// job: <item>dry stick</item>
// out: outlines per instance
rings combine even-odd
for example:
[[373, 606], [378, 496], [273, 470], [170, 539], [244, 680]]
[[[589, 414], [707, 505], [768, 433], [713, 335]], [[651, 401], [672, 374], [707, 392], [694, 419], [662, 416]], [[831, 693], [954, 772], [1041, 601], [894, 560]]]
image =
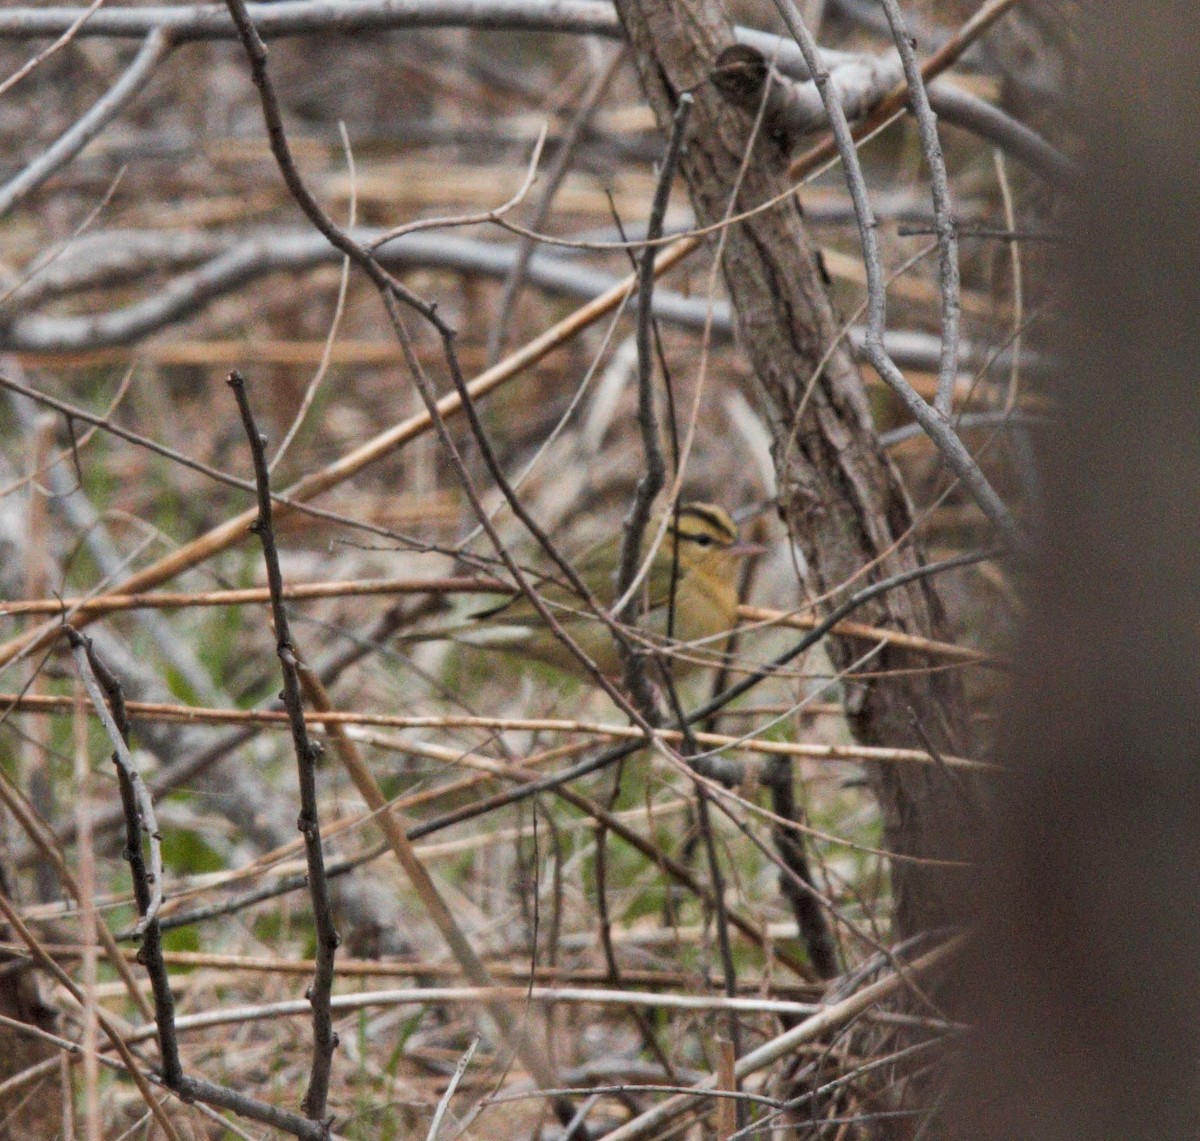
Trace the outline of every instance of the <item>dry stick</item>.
[[[828, 72], [820, 69], [814, 41], [800, 19], [791, 0], [774, 0], [779, 13], [812, 68], [814, 80], [828, 114], [834, 140], [858, 220], [868, 285], [868, 325], [864, 348], [869, 363], [894, 392], [934, 442], [945, 459], [989, 519], [1010, 543], [1019, 538], [1016, 526], [1004, 504], [954, 430], [943, 411], [928, 404], [908, 382], [885, 349], [883, 339], [886, 320], [886, 288], [876, 226], [854, 140], [842, 103], [831, 90]], [[946, 392], [950, 394], [957, 371], [955, 366]], [[944, 386], [939, 378], [939, 400]]]
[[449, 1107], [449, 1104], [469, 1065], [479, 1044], [479, 1038], [474, 1038], [466, 1051], [460, 1059], [453, 1075], [438, 1103], [427, 1134], [426, 1141], [437, 1141], [438, 1135], [442, 1121]]
[[[612, 940], [612, 926], [608, 903], [608, 830], [602, 825], [597, 825], [595, 837], [594, 870], [597, 922], [601, 948], [606, 967], [605, 978], [611, 985], [618, 988], [622, 987], [624, 980]], [[674, 1068], [659, 1042], [652, 1023], [638, 1007], [631, 1005], [625, 1009], [638, 1029], [645, 1047], [655, 1058], [669, 1076], [674, 1079]], [[619, 767], [605, 808], [610, 812], [614, 810], [620, 779]]]
[[544, 123], [535, 142], [527, 168], [525, 179], [514, 195], [499, 207], [472, 214], [422, 218], [387, 230], [370, 244], [369, 248], [372, 252], [378, 247], [406, 235], [432, 229], [448, 229], [498, 222], [524, 200], [536, 179], [537, 170], [548, 132], [548, 126]]
[[[172, 1091], [182, 1088], [183, 1074], [174, 1026], [174, 999], [162, 951], [158, 912], [162, 905], [163, 879], [160, 838], [151, 799], [129, 751], [130, 729], [120, 684], [98, 657], [91, 642], [68, 626], [66, 632], [80, 677], [113, 745], [112, 760], [117, 769], [120, 795], [124, 813], [126, 837], [125, 856], [129, 864], [139, 918], [135, 934], [141, 941], [136, 960], [146, 967], [151, 982], [163, 1080]], [[148, 869], [143, 852], [143, 831], [149, 839], [151, 862]], [[105, 697], [111, 706], [111, 713], [105, 705]]]
[[[1011, 241], [1010, 246], [1010, 256], [1012, 271], [1012, 312], [1011, 359], [1008, 391], [1004, 406], [1004, 412], [1015, 420], [1018, 399], [1023, 326], [1025, 321], [1024, 314], [1024, 295], [1021, 250], [1019, 241]], [[1009, 233], [1016, 233], [1017, 227], [1013, 194], [1002, 154], [997, 150], [993, 155], [999, 189], [1004, 210], [1005, 226]]]
[[[495, 367], [486, 370], [467, 386], [467, 393], [476, 400], [513, 378], [616, 307], [629, 295], [636, 282], [631, 275], [533, 340]], [[418, 413], [374, 437], [327, 467], [301, 479], [285, 490], [278, 514], [280, 518], [291, 512], [292, 504], [304, 503], [348, 480], [374, 462], [428, 431], [433, 423], [428, 411]], [[205, 561], [242, 540], [256, 513], [253, 508], [231, 519], [124, 580], [117, 588], [128, 594], [139, 593]], [[0, 645], [0, 667], [56, 638], [57, 626], [15, 637]], [[662, 274], [700, 246], [699, 240], [683, 239], [665, 250], [656, 261], [656, 270]], [[443, 418], [460, 412], [463, 403], [459, 393], [453, 391], [437, 402], [437, 412]]]
[[[713, 911], [725, 993], [727, 998], [733, 998], [737, 992], [738, 982], [729, 931], [728, 913], [725, 901], [725, 882], [718, 853], [710, 808], [711, 793], [702, 782], [696, 781], [697, 828], [704, 845], [712, 889]], [[736, 1012], [730, 1009], [727, 1022], [730, 1046], [735, 1059], [741, 1052], [741, 1031]], [[738, 1105], [739, 1120], [744, 1112], [744, 1106]]]
[[333, 1054], [339, 1042], [333, 1029], [330, 1005], [334, 975], [334, 959], [339, 940], [334, 923], [321, 841], [315, 773], [321, 746], [310, 740], [304, 717], [299, 671], [282, 594], [282, 579], [272, 522], [272, 508], [264, 437], [260, 435], [248, 400], [243, 378], [234, 370], [227, 379], [236, 400], [252, 456], [258, 495], [258, 516], [251, 528], [260, 538], [269, 585], [277, 651], [283, 673], [283, 698], [290, 724], [297, 764], [301, 806], [298, 826], [304, 838], [316, 940], [316, 967], [308, 995], [312, 1010], [313, 1052], [309, 1085], [302, 1102], [303, 1111], [312, 1121], [325, 1122]]
[[[735, 1010], [745, 1014], [770, 1014], [788, 1016], [818, 1014], [822, 1008], [819, 1004], [757, 998], [727, 998], [723, 996], [683, 995], [601, 989], [510, 985], [487, 991], [477, 987], [415, 986], [407, 988], [356, 992], [334, 996], [335, 1008], [346, 1012], [373, 1006], [456, 1004], [472, 1004], [491, 996], [516, 1001], [527, 999], [545, 1005], [593, 1005], [605, 1007], [633, 1004], [648, 1008], [702, 1012]], [[183, 1031], [269, 1018], [290, 1017], [308, 1012], [305, 1004], [297, 999], [200, 1012], [179, 1017], [178, 1026]], [[900, 1025], [919, 1025], [946, 1028], [945, 1021], [916, 1019]], [[132, 1033], [128, 1040], [134, 1043], [149, 1036], [149, 1030]]]
[[[411, 843], [406, 826], [383, 793], [355, 744], [340, 725], [329, 728], [329, 735], [339, 759], [380, 826], [394, 855], [407, 875], [422, 903], [463, 972], [473, 985], [487, 992], [496, 986], [487, 968], [456, 921]], [[541, 1088], [550, 1089], [557, 1085], [553, 1068], [533, 1038], [513, 1018], [507, 1006], [499, 1000], [485, 997], [484, 1004], [500, 1032]], [[301, 666], [300, 680], [310, 703], [319, 714], [334, 711], [329, 696], [317, 675]], [[567, 1100], [564, 1104], [572, 1117], [575, 1112], [574, 1105]]]
[[[800, 1046], [823, 1037], [905, 986], [908, 980], [926, 973], [953, 955], [962, 946], [962, 938], [955, 938], [909, 964], [903, 974], [892, 974], [840, 1002], [834, 1004], [739, 1059], [735, 1067], [735, 1075], [741, 1080], [793, 1052]], [[636, 1141], [662, 1131], [664, 1127], [692, 1109], [695, 1099], [720, 1086], [718, 1075], [710, 1075], [687, 1093], [672, 1097], [607, 1134], [604, 1141]]]
[[[829, 117], [832, 135], [792, 163], [788, 175], [797, 178], [836, 153], [842, 162], [859, 225], [868, 279], [869, 321], [864, 347], [868, 361], [932, 439], [950, 467], [1008, 542], [1017, 542], [1020, 537], [1011, 515], [943, 413], [931, 406], [914, 391], [885, 350], [883, 339], [886, 299], [875, 222], [854, 143], [899, 110], [909, 96], [909, 83], [901, 84], [880, 102], [874, 111], [851, 132], [842, 104], [829, 89], [829, 76], [819, 63], [815, 42], [796, 14], [790, 0], [776, 0], [776, 5], [807, 61]], [[920, 77], [926, 81], [953, 64], [964, 49], [1017, 1], [1013, 0], [991, 0], [920, 68]]]
[[[854, 622], [839, 622], [829, 631], [830, 635], [871, 642], [883, 642], [894, 648], [923, 654], [946, 661], [1000, 668], [1009, 668], [1004, 661], [977, 649], [906, 633]], [[816, 616], [743, 605], [738, 608], [739, 618], [765, 625], [809, 630], [816, 627], [820, 621]]]
[[[267, 38], [335, 33], [469, 26], [516, 31], [549, 32], [624, 39], [624, 30], [611, 4], [591, 0], [560, 0], [548, 6], [543, 0], [426, 0], [416, 3], [387, 0], [299, 0], [295, 2], [250, 4], [247, 9], [261, 34]], [[123, 6], [99, 11], [77, 34], [88, 37], [140, 38], [159, 28], [170, 32], [177, 42], [236, 39], [237, 31], [219, 5], [178, 5], [141, 7]], [[25, 8], [0, 9], [0, 39], [31, 39], [57, 35], [71, 26], [80, 10], [67, 7]], [[736, 37], [769, 53], [779, 40], [775, 34], [738, 26]], [[780, 63], [793, 74], [804, 75], [804, 61], [785, 43]], [[823, 49], [822, 56], [831, 67], [864, 58], [860, 54]]]
[[[34, 479], [44, 470], [46, 458], [54, 444], [55, 418], [43, 415], [33, 418], [32, 431], [31, 484], [27, 505], [25, 557], [25, 589], [31, 595], [43, 594], [47, 588], [51, 559], [48, 530], [48, 497]], [[52, 777], [51, 742], [43, 727], [37, 727], [23, 744], [24, 764], [17, 770], [26, 774], [30, 801], [43, 820], [52, 821], [57, 817], [55, 789]], [[35, 887], [39, 901], [46, 902], [55, 898], [57, 892], [52, 864], [43, 859], [35, 867]], [[28, 692], [37, 694], [46, 692], [46, 678], [39, 669], [30, 681]]]
[[98, 1049], [97, 956], [98, 928], [103, 925], [95, 907], [96, 885], [95, 853], [88, 824], [91, 778], [87, 740], [88, 734], [82, 686], [77, 683], [74, 687], [75, 705], [72, 721], [74, 796], [73, 809], [79, 826], [78, 873], [82, 899], [79, 916], [79, 935], [82, 948], [80, 971], [85, 1001], [81, 1012], [82, 1092], [84, 1131], [88, 1141], [102, 1141], [98, 1091], [99, 1078]]
[[68, 45], [75, 37], [82, 26], [106, 0], [92, 0], [90, 6], [86, 8], [70, 27], [65, 30], [57, 40], [32, 57], [0, 85], [0, 98], [23, 80], [29, 74], [48, 59]]
[[[930, 177], [930, 186], [939, 253], [939, 281], [942, 315], [942, 350], [934, 408], [947, 418], [951, 414], [953, 391], [958, 371], [959, 325], [961, 313], [960, 280], [956, 230], [947, 172], [937, 129], [937, 122], [904, 20], [896, 0], [881, 0], [883, 5], [902, 64], [909, 93], [909, 105], [916, 119], [923, 152]], [[793, 18], [799, 18], [790, 0], [777, 0], [777, 4], [787, 4], [793, 11]]]
[[[202, 592], [174, 592], [37, 599], [25, 601], [0, 601], [0, 617], [28, 614], [56, 614], [70, 610], [93, 617], [117, 611], [243, 605], [270, 602], [270, 592], [267, 586]], [[287, 601], [330, 599], [358, 596], [424, 594], [510, 592], [511, 585], [499, 579], [450, 576], [443, 578], [409, 578], [315, 582], [304, 584], [285, 584], [282, 597]]]
[[730, 1098], [720, 1098], [715, 1101], [715, 1125], [718, 1141], [723, 1141], [734, 1133], [738, 1126], [738, 1109], [744, 1107], [744, 1103], [739, 1102], [735, 1066], [738, 1051], [734, 1043], [729, 1039], [719, 1036], [714, 1040], [717, 1056], [717, 1076], [716, 1089], [734, 1095]]
[[[407, 716], [368, 712], [319, 710], [309, 715], [309, 721], [330, 731], [344, 727], [365, 727], [400, 729], [479, 729], [493, 732], [516, 731], [574, 734], [623, 739], [640, 748], [648, 744], [646, 732], [638, 726], [555, 718], [528, 718], [455, 715]], [[793, 757], [829, 762], [932, 763], [926, 749], [849, 744], [845, 745], [782, 741], [759, 737], [690, 730], [690, 745], [710, 747], [702, 761], [721, 749], [733, 749], [770, 756]], [[217, 725], [247, 725], [263, 728], [288, 727], [288, 713], [278, 709], [247, 710], [137, 701], [127, 702], [127, 711], [134, 720]], [[15, 711], [50, 715], [71, 709], [72, 698], [62, 695], [0, 694], [0, 702]], [[436, 758], [477, 767], [485, 765], [488, 775], [506, 775], [511, 765], [447, 748], [444, 754], [428, 754]], [[992, 763], [940, 753], [940, 762], [954, 768], [981, 772], [998, 770]], [[652, 738], [672, 743], [689, 741], [686, 732], [673, 728], [653, 729]], [[395, 740], [395, 748], [423, 748], [412, 741]]]
[[[973, 134], [1021, 162], [1059, 191], [1077, 190], [1080, 184], [1080, 169], [1073, 161], [1025, 123], [1011, 116], [1002, 109], [951, 84], [939, 82], [927, 86], [930, 105], [940, 120]], [[965, 231], [960, 225], [958, 232], [960, 236], [972, 231]]]
[[[55, 615], [68, 611], [91, 619], [107, 613], [143, 609], [163, 609], [257, 604], [270, 601], [270, 592], [266, 586], [201, 592], [161, 592], [0, 601], [0, 617], [34, 614]], [[284, 586], [284, 600], [295, 601], [378, 595], [511, 592], [511, 584], [495, 578], [451, 576], [443, 578], [370, 579], [290, 584]], [[1004, 669], [1007, 664], [983, 651], [899, 631], [852, 622], [841, 622], [831, 629], [830, 635], [874, 642], [883, 641], [896, 648], [917, 652], [936, 658]], [[781, 626], [807, 630], [817, 626], [819, 619], [814, 616], [744, 605], [738, 607], [738, 618], [766, 626]]]
[[131, 65], [111, 89], [80, 119], [32, 162], [0, 189], [0, 219], [7, 214], [74, 157], [118, 114], [140, 93], [175, 46], [172, 35], [160, 27], [149, 33]]
[[[272, 474], [287, 453], [305, 421], [327, 374], [345, 310], [350, 278], [351, 259], [343, 256], [338, 290], [328, 331], [324, 340], [323, 350], [315, 372], [307, 384], [299, 406], [291, 423], [271, 458], [269, 469]], [[346, 161], [350, 187], [347, 224], [353, 230], [357, 219], [357, 172], [352, 149], [344, 123], [339, 119], [338, 126]]]
[[[201, 952], [172, 951], [163, 953], [167, 965], [190, 968], [201, 967], [227, 973], [251, 973], [306, 974], [313, 969], [313, 961], [271, 957]], [[607, 971], [594, 968], [572, 968], [537, 965], [530, 967], [500, 960], [488, 967], [494, 978], [515, 979], [513, 996], [538, 995], [542, 992], [528, 990], [531, 983], [566, 983], [581, 987], [608, 982]], [[344, 978], [445, 978], [460, 974], [459, 966], [443, 961], [400, 959], [343, 959], [338, 962], [338, 975]], [[687, 988], [695, 981], [689, 972], [647, 969], [630, 969], [623, 975], [627, 983], [656, 988]], [[661, 999], [668, 1005], [702, 1003], [709, 1000], [686, 995], [665, 995], [658, 989], [642, 995], [647, 1006]], [[43, 943], [47, 952], [59, 959], [78, 959], [82, 949], [76, 944]], [[768, 986], [764, 979], [743, 979], [742, 994], [754, 995]], [[751, 1008], [771, 1012], [777, 1008], [762, 1003], [792, 1001], [750, 998], [748, 1002], [761, 1004]], [[804, 1003], [797, 1001], [794, 1010], [780, 1006], [778, 1010], [796, 1013], [813, 1013], [816, 1009], [803, 1010]], [[137, 948], [125, 948], [122, 952], [126, 959], [136, 960]], [[16, 944], [0, 943], [0, 948], [9, 953], [17, 952]], [[467, 988], [454, 988], [454, 994], [477, 993]], [[795, 988], [779, 986], [776, 991], [784, 993]], [[612, 992], [606, 988], [596, 993], [607, 996]]]
[[[129, 750], [129, 727], [119, 683], [98, 657], [91, 641], [67, 625], [65, 631], [81, 682], [114, 749], [112, 759], [117, 771], [126, 822], [126, 857], [130, 865], [140, 918], [134, 933], [143, 938], [149, 925], [155, 922], [163, 901], [163, 867], [161, 849], [161, 833], [158, 828], [152, 800]], [[150, 861], [147, 869], [142, 850], [142, 833], [148, 840]], [[113, 705], [110, 713], [105, 697]]]
[[[39, 316], [29, 311], [48, 298], [21, 299], [20, 312], [6, 323], [0, 344], [27, 362], [79, 369], [93, 362], [127, 362], [130, 344], [139, 342], [139, 354], [160, 361], [211, 364], [256, 358], [268, 363], [306, 363], [312, 355], [312, 343], [268, 342], [245, 345], [229, 340], [161, 344], [149, 347], [141, 344], [150, 335], [192, 316], [218, 297], [273, 273], [337, 264], [340, 255], [321, 234], [263, 228], [256, 233], [209, 235], [202, 242], [203, 250], [216, 250], [200, 267], [177, 274], [169, 288], [104, 313], [85, 316]], [[379, 259], [385, 266], [442, 269], [470, 276], [502, 277], [512, 265], [516, 251], [505, 245], [449, 235], [416, 235], [380, 251]], [[589, 301], [615, 285], [612, 275], [562, 257], [534, 256], [528, 272], [541, 289], [553, 295]], [[133, 244], [127, 260], [156, 273], [196, 259], [171, 255], [169, 240], [161, 258], [144, 250], [150, 236], [136, 233], [125, 243], [116, 231], [101, 234], [107, 245], [96, 243], [74, 250], [73, 262], [90, 264], [92, 257], [120, 257], [125, 244]], [[888, 333], [889, 350], [898, 362], [923, 373], [936, 368], [941, 346], [932, 335], [902, 330]], [[699, 331], [709, 325], [709, 301], [663, 290], [655, 298], [657, 316], [681, 328]], [[360, 340], [334, 349], [335, 359], [386, 365], [403, 356], [398, 346]], [[686, 236], [702, 237], [777, 206], [797, 192], [792, 186], [774, 199]], [[733, 320], [726, 300], [711, 305], [711, 335], [727, 343], [733, 337]], [[85, 292], [99, 276], [101, 285], [114, 283], [89, 270], [80, 270], [65, 294]], [[851, 348], [860, 358], [863, 329], [850, 328]], [[1026, 362], [1044, 374], [1048, 360], [1037, 355]], [[977, 345], [964, 349], [964, 363], [981, 356]], [[837, 253], [826, 254], [830, 270], [838, 276]], [[365, 243], [375, 230], [358, 229], [356, 236]], [[130, 268], [129, 277], [139, 282], [143, 275]], [[559, 246], [581, 246], [561, 239]], [[866, 278], [860, 263], [856, 278]], [[927, 388], [925, 379], [913, 382]]]

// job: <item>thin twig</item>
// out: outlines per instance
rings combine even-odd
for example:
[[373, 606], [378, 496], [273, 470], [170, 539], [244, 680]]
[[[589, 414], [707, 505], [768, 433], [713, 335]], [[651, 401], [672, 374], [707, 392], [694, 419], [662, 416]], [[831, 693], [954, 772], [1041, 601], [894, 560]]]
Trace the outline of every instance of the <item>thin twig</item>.
[[[800, 934], [814, 968], [823, 979], [835, 978], [839, 972], [837, 949], [826, 911], [817, 897], [813, 877], [801, 835], [792, 829], [776, 826], [771, 831], [780, 858], [793, 875], [780, 875], [780, 889], [792, 908]], [[771, 763], [762, 780], [770, 790], [772, 809], [776, 815], [791, 820], [800, 820], [795, 800], [793, 766], [789, 759], [779, 758]]]
[[[409, 716], [359, 711], [316, 710], [310, 711], [307, 720], [330, 731], [347, 726], [370, 726], [394, 729], [468, 729], [575, 734], [623, 739], [642, 748], [648, 744], [646, 731], [639, 726], [568, 719], [496, 717], [460, 715]], [[711, 746], [714, 752], [731, 746], [748, 752], [839, 763], [932, 763], [926, 750], [852, 744], [827, 744], [770, 740], [766, 738], [699, 731], [689, 728], [693, 745]], [[132, 720], [206, 724], [252, 725], [264, 728], [284, 728], [289, 725], [287, 712], [277, 709], [246, 710], [138, 701], [129, 701], [126, 707]], [[60, 695], [0, 694], [0, 702], [7, 702], [14, 711], [46, 714], [70, 709], [70, 698]], [[972, 771], [996, 771], [989, 763], [943, 754], [944, 762], [956, 768]], [[686, 735], [676, 728], [653, 729], [651, 739], [683, 743]], [[445, 755], [462, 764], [482, 764], [484, 759], [449, 749]], [[488, 761], [488, 771], [501, 772], [508, 768], [508, 762]], [[417, 748], [416, 742], [405, 742], [403, 746]]]
[[548, 124], [543, 124], [534, 145], [523, 182], [511, 198], [498, 207], [472, 214], [419, 219], [387, 230], [366, 248], [373, 251], [380, 246], [409, 234], [432, 229], [444, 229], [485, 224], [498, 221], [524, 201], [536, 180], [538, 167], [548, 132]]
[[[196, 592], [161, 592], [127, 595], [107, 595], [35, 599], [0, 602], [0, 617], [34, 614], [55, 615], [69, 609], [95, 615], [129, 610], [235, 606], [271, 602], [269, 586], [237, 589]], [[504, 593], [512, 588], [501, 579], [461, 576], [441, 578], [411, 578], [320, 582], [284, 585], [283, 598], [288, 601], [332, 599], [347, 597], [404, 595], [412, 594]]]
[[942, 357], [939, 369], [938, 390], [933, 406], [946, 418], [950, 415], [954, 384], [958, 370], [959, 324], [961, 314], [960, 283], [956, 229], [946, 167], [937, 128], [937, 122], [897, 0], [881, 0], [891, 28], [893, 40], [899, 53], [909, 91], [909, 104], [916, 119], [923, 152], [928, 170], [939, 252], [939, 280], [942, 314]]
[[[269, 469], [272, 474], [286, 454], [309, 412], [329, 368], [340, 325], [344, 314], [350, 275], [350, 259], [343, 256], [333, 315], [316, 371], [306, 387], [299, 407], [292, 422], [271, 459]], [[339, 121], [338, 126], [346, 161], [350, 187], [348, 211], [348, 226], [352, 231], [357, 221], [357, 175], [353, 152], [344, 123]]]
[[[121, 685], [99, 658], [90, 640], [68, 627], [66, 631], [82, 682], [114, 746], [113, 760], [118, 770], [120, 793], [126, 821], [126, 857], [130, 867], [139, 915], [135, 933], [142, 941], [137, 960], [145, 966], [151, 982], [163, 1080], [167, 1087], [177, 1091], [183, 1085], [184, 1075], [178, 1049], [173, 996], [162, 948], [158, 914], [163, 902], [163, 871], [160, 836], [150, 795], [129, 752], [130, 732]], [[142, 832], [149, 838], [150, 865], [147, 869], [142, 851]], [[105, 705], [104, 697], [111, 706], [111, 715]]]
[[864, 351], [869, 361], [935, 443], [944, 458], [989, 519], [1009, 543], [1019, 541], [1019, 533], [1009, 511], [941, 411], [932, 407], [914, 390], [886, 352], [883, 336], [886, 322], [886, 290], [875, 222], [853, 136], [840, 102], [829, 92], [828, 73], [820, 68], [815, 44], [790, 0], [775, 0], [777, 9], [809, 63], [829, 116], [835, 145], [841, 160], [858, 221], [868, 281], [868, 325]]
[[314, 1048], [308, 1087], [301, 1106], [312, 1121], [324, 1123], [333, 1055], [338, 1044], [329, 1006], [334, 975], [334, 959], [339, 940], [334, 924], [321, 840], [315, 773], [320, 747], [309, 738], [303, 706], [298, 665], [282, 594], [283, 582], [272, 523], [272, 506], [264, 438], [260, 435], [246, 393], [244, 379], [235, 370], [229, 377], [251, 452], [258, 492], [258, 517], [252, 529], [260, 539], [269, 586], [277, 652], [283, 675], [283, 700], [287, 710], [296, 758], [300, 793], [299, 828], [304, 838], [316, 939], [316, 968], [308, 996], [312, 1012]]
[[[595, 0], [559, 0], [548, 6], [540, 0], [435, 0], [398, 4], [391, 0], [291, 0], [281, 3], [254, 3], [247, 5], [248, 16], [265, 39], [404, 28], [477, 27], [497, 30], [545, 32], [624, 39], [624, 30], [611, 4]], [[99, 11], [77, 31], [81, 37], [142, 38], [156, 29], [168, 30], [178, 43], [200, 40], [225, 40], [238, 38], [238, 29], [218, 5], [165, 5], [142, 8], [126, 6]], [[13, 8], [0, 12], [0, 39], [32, 39], [61, 34], [78, 20], [79, 8], [55, 7], [47, 8]], [[737, 38], [769, 54], [779, 41], [775, 34], [738, 26]], [[780, 64], [792, 75], [806, 76], [804, 59], [787, 43], [780, 52]], [[837, 66], [861, 58], [858, 54], [824, 49], [821, 56], [828, 66]]]
[[[636, 335], [638, 370], [638, 395], [637, 416], [646, 470], [637, 483], [633, 502], [624, 524], [614, 592], [619, 601], [613, 608], [614, 617], [626, 624], [634, 625], [637, 607], [631, 590], [643, 549], [644, 536], [654, 502], [665, 482], [666, 468], [662, 453], [653, 384], [654, 360], [652, 337], [652, 308], [656, 252], [653, 246], [646, 246], [638, 266], [638, 301]], [[680, 97], [658, 179], [647, 226], [647, 239], [653, 241], [661, 235], [684, 136], [695, 98], [686, 92]], [[649, 721], [655, 719], [654, 700], [645, 673], [643, 657], [628, 645], [621, 645], [625, 685]]]
[[79, 827], [78, 877], [82, 895], [79, 922], [82, 951], [80, 969], [83, 1001], [81, 1042], [82, 1050], [82, 1114], [87, 1141], [102, 1141], [99, 1096], [97, 970], [98, 928], [104, 924], [95, 905], [96, 885], [96, 855], [88, 825], [91, 794], [91, 767], [89, 763], [83, 685], [74, 686], [75, 702], [73, 721], [73, 772], [75, 791], [73, 808]]
[[106, 0], [92, 0], [92, 2], [62, 34], [59, 38], [31, 58], [7, 79], [0, 84], [0, 97], [4, 96], [40, 65], [67, 46], [77, 35], [80, 29], [102, 5]]
[[32, 162], [0, 188], [0, 219], [6, 215], [72, 159], [116, 117], [139, 94], [173, 50], [175, 43], [170, 33], [160, 27], [149, 33], [131, 65], [106, 94], [80, 119]]
[[[139, 936], [144, 935], [147, 925], [154, 921], [163, 902], [163, 867], [161, 849], [161, 833], [158, 827], [151, 798], [130, 751], [127, 738], [128, 729], [119, 728], [116, 716], [125, 717], [116, 681], [99, 660], [91, 643], [68, 625], [65, 629], [80, 680], [113, 748], [113, 761], [118, 770], [123, 789], [127, 785], [132, 797], [126, 808], [128, 854], [139, 904], [140, 917], [136, 930]], [[141, 854], [141, 833], [145, 833], [149, 851], [149, 867], [145, 868]], [[110, 712], [100, 685], [106, 688], [115, 708]]]
[[439, 1131], [451, 1100], [469, 1065], [479, 1044], [479, 1038], [475, 1037], [472, 1041], [460, 1059], [445, 1091], [439, 1101], [427, 1134], [426, 1141], [437, 1141]]

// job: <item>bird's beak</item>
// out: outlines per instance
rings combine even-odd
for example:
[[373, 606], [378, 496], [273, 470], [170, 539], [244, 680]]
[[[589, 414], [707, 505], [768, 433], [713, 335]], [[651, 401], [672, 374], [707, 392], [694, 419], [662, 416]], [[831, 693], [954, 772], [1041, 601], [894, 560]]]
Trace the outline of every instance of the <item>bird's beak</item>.
[[740, 541], [726, 549], [726, 553], [734, 557], [746, 557], [764, 554], [769, 549], [765, 544]]

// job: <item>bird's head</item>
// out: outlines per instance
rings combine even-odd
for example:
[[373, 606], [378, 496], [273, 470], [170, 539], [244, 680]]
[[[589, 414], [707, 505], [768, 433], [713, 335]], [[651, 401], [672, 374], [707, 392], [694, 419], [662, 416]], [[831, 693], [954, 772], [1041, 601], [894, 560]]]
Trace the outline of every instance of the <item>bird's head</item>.
[[765, 548], [758, 544], [747, 543], [740, 540], [737, 526], [723, 507], [703, 502], [694, 501], [682, 504], [672, 515], [667, 528], [665, 546], [669, 544], [668, 554], [674, 553], [680, 566], [691, 573], [714, 576], [733, 583], [739, 559], [749, 555], [761, 553]]

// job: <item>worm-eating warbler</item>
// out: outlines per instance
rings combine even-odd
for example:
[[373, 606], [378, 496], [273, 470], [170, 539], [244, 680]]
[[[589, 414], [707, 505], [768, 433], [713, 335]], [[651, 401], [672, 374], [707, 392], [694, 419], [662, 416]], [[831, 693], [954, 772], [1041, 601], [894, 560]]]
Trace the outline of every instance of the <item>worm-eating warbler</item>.
[[[654, 640], [701, 644], [699, 655], [710, 659], [724, 649], [725, 638], [736, 624], [738, 598], [736, 586], [740, 559], [763, 548], [739, 541], [737, 528], [724, 508], [706, 503], [689, 501], [669, 516], [663, 539], [634, 597], [638, 630]], [[492, 607], [472, 613], [466, 622], [436, 632], [416, 634], [407, 641], [446, 637], [471, 645], [517, 653], [574, 673], [582, 672], [578, 658], [558, 639], [526, 597], [517, 592]], [[572, 639], [604, 673], [616, 675], [622, 666], [610, 627], [585, 609], [582, 600], [564, 585], [550, 581], [539, 588], [539, 594]], [[615, 579], [621, 543], [619, 536], [598, 543], [574, 562], [577, 573], [599, 603], [610, 608], [615, 601]], [[643, 555], [662, 521], [661, 516], [646, 529]]]

